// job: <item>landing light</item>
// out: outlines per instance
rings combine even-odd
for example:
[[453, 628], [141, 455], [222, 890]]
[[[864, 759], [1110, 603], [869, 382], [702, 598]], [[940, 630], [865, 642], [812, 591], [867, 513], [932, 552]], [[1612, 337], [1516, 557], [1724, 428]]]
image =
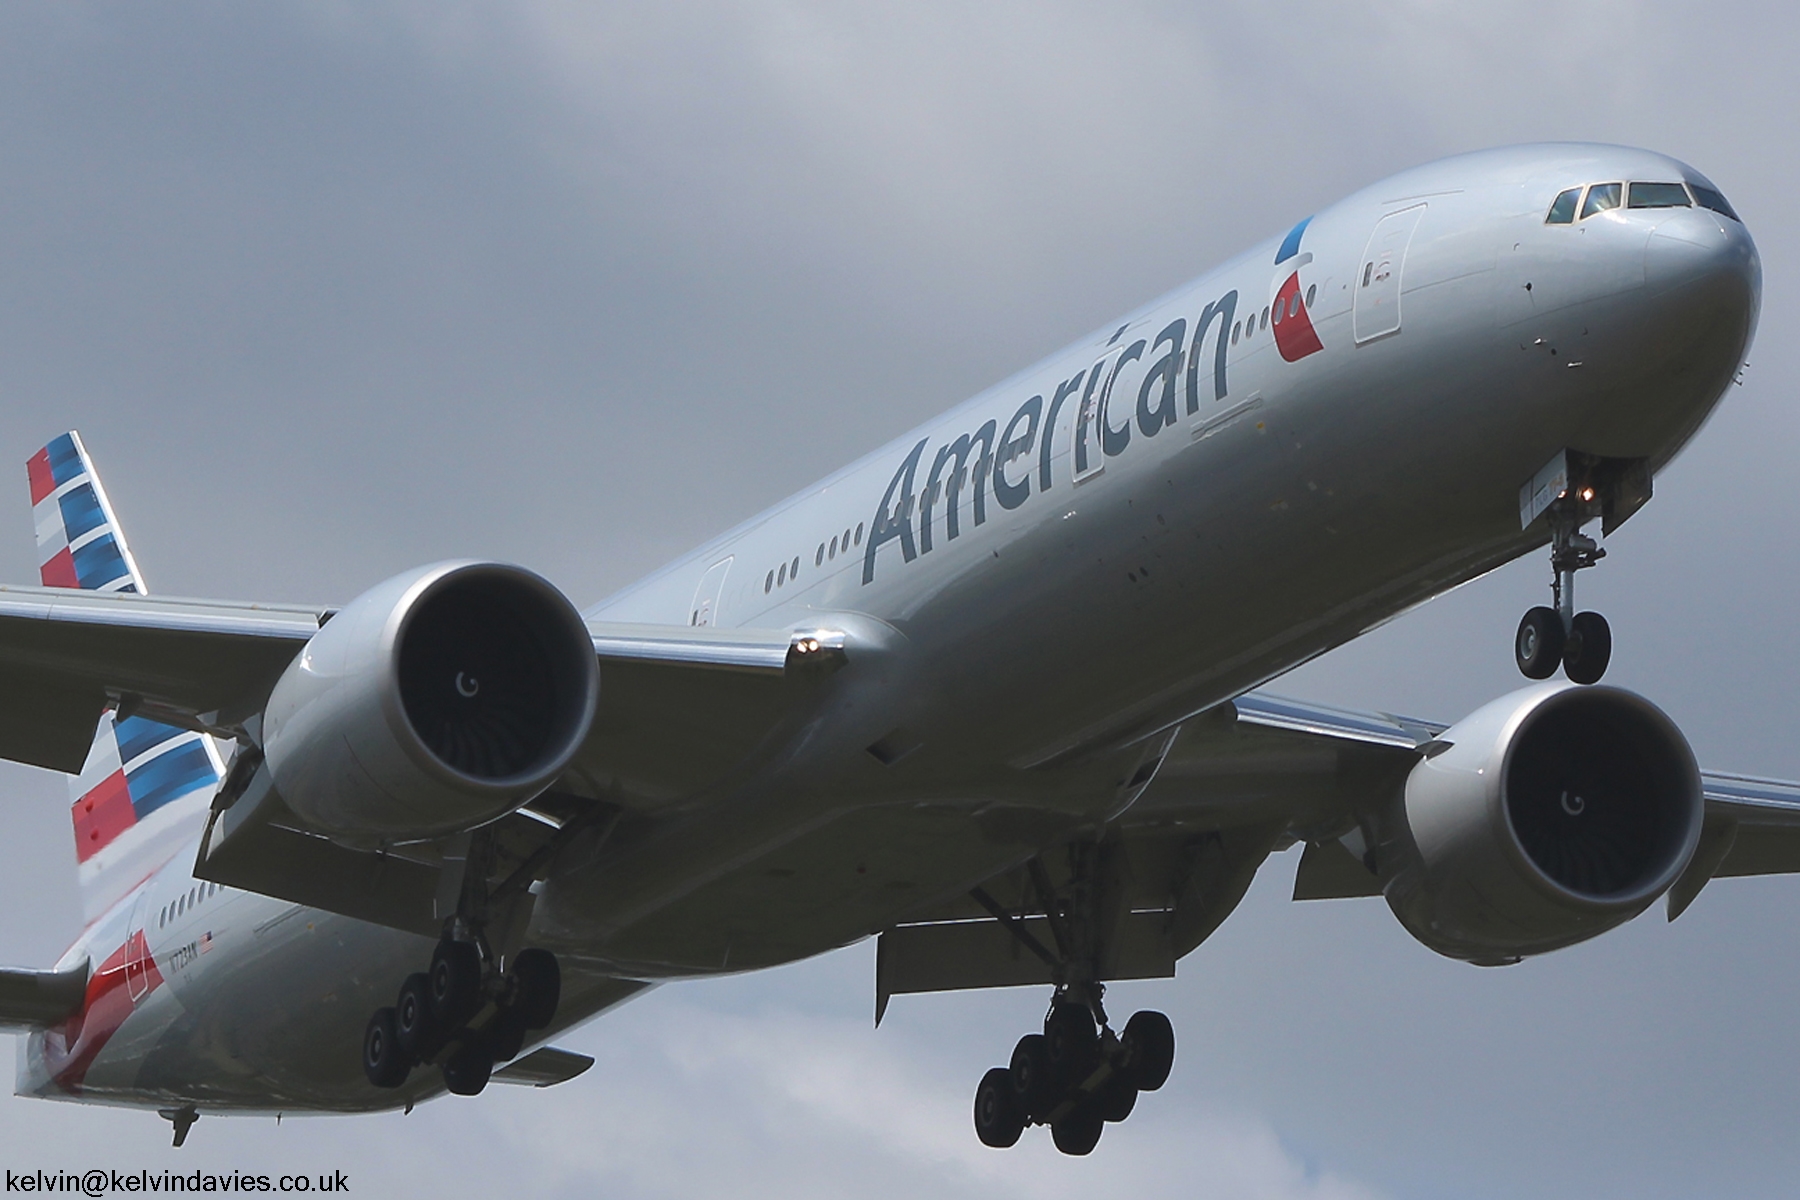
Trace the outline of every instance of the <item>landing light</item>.
[[1593, 487], [1586, 487], [1581, 490], [1580, 495], [1580, 499], [1584, 502], [1590, 502], [1594, 499], [1595, 493]]

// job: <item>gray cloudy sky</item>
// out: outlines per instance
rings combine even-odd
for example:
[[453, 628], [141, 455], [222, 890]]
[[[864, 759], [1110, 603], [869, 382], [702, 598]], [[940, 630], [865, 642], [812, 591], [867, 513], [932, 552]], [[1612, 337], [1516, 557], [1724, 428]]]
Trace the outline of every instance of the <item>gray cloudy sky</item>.
[[[71, 425], [85, 433], [153, 588], [173, 593], [336, 601], [401, 568], [452, 554], [521, 560], [586, 602], [1260, 237], [1393, 170], [1470, 148], [1557, 137], [1643, 144], [1690, 160], [1725, 189], [1759, 241], [1767, 277], [1761, 336], [1745, 380], [1582, 587], [1619, 639], [1612, 678], [1666, 705], [1709, 765], [1800, 778], [1796, 413], [1796, 27], [1790, 4], [1768, 3], [1003, 3], [910, 4], [16, 4], [0, 8], [0, 462], [17, 462], [13, 535], [0, 538], [0, 580], [35, 580], [22, 460]], [[561, 1089], [435, 1102], [404, 1118], [203, 1121], [180, 1154], [151, 1116], [0, 1099], [0, 1165], [346, 1169], [354, 1192], [652, 1197], [861, 1195], [1289, 1197], [1770, 1196], [1800, 1178], [1799, 880], [1720, 883], [1672, 928], [1653, 915], [1596, 942], [1501, 972], [1450, 964], [1412, 943], [1379, 902], [1292, 905], [1290, 856], [1269, 864], [1237, 916], [1166, 984], [1120, 986], [1118, 1005], [1166, 1007], [1182, 1038], [1175, 1078], [1084, 1162], [1058, 1158], [1040, 1133], [1007, 1155], [977, 1146], [967, 1123], [973, 1084], [1043, 1010], [1036, 991], [901, 999], [872, 1033], [869, 945], [760, 976], [665, 989], [567, 1038], [600, 1065]], [[1520, 610], [1543, 597], [1548, 567], [1533, 559], [1468, 586], [1282, 681], [1296, 695], [1452, 718], [1517, 685], [1506, 647]], [[0, 961], [48, 963], [78, 930], [63, 780], [1, 766]]]

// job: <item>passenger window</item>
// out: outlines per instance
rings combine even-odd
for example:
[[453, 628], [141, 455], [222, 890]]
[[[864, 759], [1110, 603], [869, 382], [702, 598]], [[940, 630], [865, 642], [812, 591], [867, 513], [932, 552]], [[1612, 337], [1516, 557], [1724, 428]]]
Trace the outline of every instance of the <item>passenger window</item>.
[[1241, 327], [1241, 323], [1234, 323], [1231, 335], [1231, 340], [1232, 344], [1237, 344], [1239, 340]]
[[1309, 311], [1313, 307], [1316, 294], [1316, 283], [1308, 288], [1305, 299], [1305, 306]]
[[1278, 325], [1284, 320], [1286, 304], [1278, 304], [1274, 306], [1273, 317], [1273, 323]]
[[771, 569], [765, 579], [765, 594], [768, 594], [774, 586], [775, 572]]
[[854, 544], [860, 546], [863, 540], [864, 532], [864, 524], [860, 523], [856, 527], [854, 539]]
[[780, 586], [785, 584], [787, 576], [787, 565], [784, 563], [780, 565], [777, 576], [777, 585]]
[[1589, 188], [1585, 202], [1582, 207], [1580, 217], [1584, 220], [1597, 213], [1618, 208], [1621, 202], [1622, 185], [1618, 183], [1595, 184]]
[[1715, 189], [1697, 184], [1690, 184], [1695, 198], [1701, 206], [1741, 223], [1741, 220], [1723, 196]]
[[1677, 183], [1632, 182], [1630, 186], [1628, 207], [1636, 209], [1645, 208], [1690, 207], [1691, 203], [1684, 186]]
[[829, 542], [828, 557], [834, 560], [838, 549], [838, 540], [836, 535], [833, 535]]
[[1261, 314], [1260, 325], [1260, 329], [1268, 329], [1270, 317], [1270, 312], [1269, 308], [1265, 307]]
[[825, 554], [825, 543], [820, 543], [816, 551], [815, 558], [815, 566], [821, 566], [824, 560]]
[[797, 578], [800, 565], [799, 555], [794, 557], [789, 574], [791, 578]]
[[1573, 223], [1577, 206], [1581, 195], [1581, 188], [1577, 187], [1560, 192], [1551, 205], [1545, 220], [1546, 224], [1568, 224]]

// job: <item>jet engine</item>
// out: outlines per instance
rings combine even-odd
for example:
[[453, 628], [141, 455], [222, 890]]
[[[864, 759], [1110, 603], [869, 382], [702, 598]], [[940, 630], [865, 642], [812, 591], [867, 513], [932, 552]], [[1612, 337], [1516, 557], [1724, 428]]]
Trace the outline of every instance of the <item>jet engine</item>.
[[1398, 820], [1383, 828], [1380, 851], [1388, 901], [1399, 920], [1418, 940], [1443, 955], [1484, 965], [1499, 965], [1588, 939], [1638, 915], [1681, 876], [1698, 842], [1703, 814], [1701, 783], [1694, 755], [1675, 723], [1647, 700], [1618, 688], [1546, 685], [1495, 700], [1446, 731], [1407, 776]]
[[570, 602], [545, 579], [515, 566], [453, 561], [420, 568], [380, 583], [330, 618], [278, 680], [264, 711], [263, 748], [270, 778], [289, 807], [311, 826], [347, 840], [397, 843], [467, 830], [499, 818], [543, 791], [565, 768], [585, 737], [598, 701], [598, 672], [591, 637]]

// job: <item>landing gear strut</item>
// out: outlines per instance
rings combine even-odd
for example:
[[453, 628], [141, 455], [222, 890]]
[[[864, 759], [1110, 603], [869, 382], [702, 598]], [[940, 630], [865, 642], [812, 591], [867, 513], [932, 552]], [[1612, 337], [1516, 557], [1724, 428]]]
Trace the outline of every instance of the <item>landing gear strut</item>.
[[550, 1025], [560, 999], [560, 968], [554, 955], [539, 947], [519, 950], [503, 965], [484, 933], [492, 896], [486, 882], [492, 863], [492, 845], [478, 839], [469, 849], [456, 913], [446, 923], [428, 970], [405, 977], [393, 1006], [377, 1009], [366, 1026], [362, 1052], [364, 1071], [371, 1085], [388, 1090], [402, 1086], [415, 1066], [434, 1064], [441, 1068], [446, 1088], [456, 1095], [475, 1095], [484, 1089], [496, 1064], [518, 1056], [527, 1033]]
[[1030, 863], [1034, 888], [1057, 947], [1053, 952], [980, 888], [972, 896], [1007, 927], [1014, 937], [1049, 966], [1057, 987], [1040, 1033], [1027, 1034], [1016, 1044], [1008, 1066], [989, 1069], [976, 1090], [973, 1113], [977, 1136], [986, 1146], [1004, 1148], [1015, 1145], [1029, 1125], [1048, 1125], [1056, 1148], [1067, 1155], [1086, 1155], [1095, 1148], [1107, 1123], [1123, 1121], [1133, 1110], [1140, 1092], [1157, 1090], [1167, 1081], [1174, 1059], [1174, 1033], [1168, 1018], [1160, 1012], [1140, 1011], [1130, 1018], [1121, 1034], [1111, 1029], [1103, 1003], [1105, 987], [1096, 977], [1100, 956], [1102, 893], [1097, 877], [1106, 864], [1101, 847], [1076, 847], [1075, 879], [1059, 893], [1039, 860]]
[[1576, 572], [1596, 565], [1606, 552], [1593, 539], [1579, 532], [1582, 524], [1594, 515], [1595, 493], [1593, 487], [1583, 487], [1557, 500], [1545, 511], [1552, 530], [1553, 605], [1530, 608], [1521, 620], [1515, 636], [1515, 660], [1521, 672], [1530, 679], [1548, 679], [1560, 664], [1571, 681], [1582, 685], [1598, 682], [1609, 664], [1613, 640], [1607, 621], [1597, 612], [1575, 612], [1574, 587]]

